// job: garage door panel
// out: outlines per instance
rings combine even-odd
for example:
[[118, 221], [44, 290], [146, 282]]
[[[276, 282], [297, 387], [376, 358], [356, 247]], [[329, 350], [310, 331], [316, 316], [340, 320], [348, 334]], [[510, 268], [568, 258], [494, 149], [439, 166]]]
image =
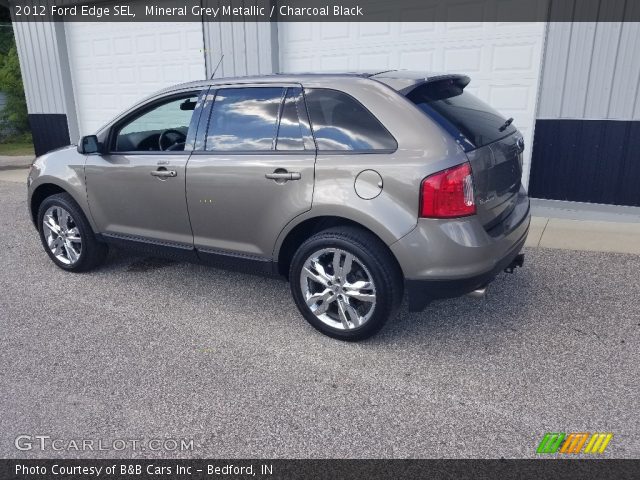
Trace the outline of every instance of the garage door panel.
[[288, 71], [303, 72], [307, 72], [317, 70], [319, 69], [319, 65], [317, 59], [313, 59], [313, 57], [305, 55], [295, 57], [293, 56], [289, 58], [287, 63]]
[[343, 40], [350, 37], [350, 29], [355, 25], [350, 22], [333, 22], [329, 23], [319, 23], [320, 31], [320, 38], [324, 40]]
[[449, 71], [469, 72], [467, 74], [480, 73], [483, 63], [483, 53], [485, 49], [481, 47], [469, 46], [444, 46], [444, 61], [443, 70]]
[[330, 70], [352, 70], [351, 65], [353, 58], [347, 55], [327, 55], [322, 57], [321, 55], [319, 65], [321, 70], [329, 71]]
[[119, 113], [141, 99], [163, 88], [179, 83], [205, 78], [202, 28], [200, 23], [179, 22], [173, 23], [127, 23], [123, 22], [95, 23], [67, 22], [65, 26], [74, 93], [81, 134], [92, 133]]
[[532, 72], [538, 66], [534, 64], [536, 45], [536, 41], [530, 41], [517, 44], [498, 44], [493, 46], [492, 59], [493, 57], [492, 67], [492, 71], [497, 73], [505, 71], [512, 73]]
[[[418, 10], [406, 9], [403, 12], [403, 20], [408, 20], [405, 22], [400, 22], [399, 27], [399, 31], [404, 35], [420, 34], [431, 33], [435, 32], [436, 24], [432, 22], [412, 22], [409, 20], [418, 16], [422, 15], [422, 11]], [[428, 16], [424, 16], [421, 18], [428, 18]]]
[[359, 55], [357, 61], [357, 70], [366, 70], [370, 69], [375, 70], [380, 68], [380, 65], [387, 65], [391, 64], [391, 52], [382, 52], [378, 53], [363, 54]]
[[413, 51], [403, 51], [399, 52], [399, 60], [398, 64], [400, 69], [411, 69], [415, 65], [425, 65], [425, 71], [433, 70], [435, 52], [431, 50], [418, 49]]
[[494, 85], [489, 86], [489, 101], [494, 108], [502, 110], [509, 110], [513, 112], [517, 112], [524, 115], [530, 108], [530, 98], [531, 90], [530, 86], [524, 85]]
[[389, 22], [384, 23], [382, 22], [372, 22], [370, 23], [363, 23], [357, 24], [359, 28], [359, 37], [364, 39], [368, 37], [376, 37], [376, 39], [384, 39], [384, 37], [391, 36], [392, 32], [392, 24]]

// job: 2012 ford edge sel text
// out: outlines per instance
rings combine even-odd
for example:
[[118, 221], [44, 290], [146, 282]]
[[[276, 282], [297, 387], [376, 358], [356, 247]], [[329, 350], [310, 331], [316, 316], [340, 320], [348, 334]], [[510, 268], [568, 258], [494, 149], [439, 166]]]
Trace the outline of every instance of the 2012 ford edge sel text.
[[523, 138], [511, 122], [464, 89], [471, 80], [465, 76], [403, 71], [375, 73], [275, 75], [194, 82], [169, 88], [138, 104], [78, 144], [40, 156], [32, 166], [28, 181], [28, 199], [32, 218], [47, 254], [58, 267], [75, 273], [97, 268], [105, 259], [109, 244], [133, 247], [148, 253], [287, 277], [299, 311], [312, 326], [330, 336], [345, 340], [360, 340], [375, 334], [399, 307], [406, 291], [410, 310], [421, 310], [430, 300], [480, 291], [500, 272], [523, 264], [521, 251], [528, 232], [530, 219], [528, 195], [521, 185]]

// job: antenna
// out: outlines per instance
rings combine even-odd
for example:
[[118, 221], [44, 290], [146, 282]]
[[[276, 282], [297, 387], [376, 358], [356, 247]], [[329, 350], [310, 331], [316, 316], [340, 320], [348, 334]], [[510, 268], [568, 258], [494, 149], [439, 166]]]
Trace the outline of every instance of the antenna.
[[222, 54], [220, 59], [217, 65], [210, 78], [211, 79], [213, 79], [224, 57], [224, 54]]

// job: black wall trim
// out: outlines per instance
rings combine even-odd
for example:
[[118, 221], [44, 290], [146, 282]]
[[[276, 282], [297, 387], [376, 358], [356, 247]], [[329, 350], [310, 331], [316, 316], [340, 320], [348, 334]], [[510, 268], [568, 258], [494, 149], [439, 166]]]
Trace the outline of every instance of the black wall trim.
[[29, 114], [28, 118], [33, 137], [35, 153], [37, 157], [52, 150], [69, 145], [70, 141], [67, 118], [66, 114]]
[[640, 121], [590, 120], [545, 120], [536, 120], [529, 187], [529, 196], [538, 198], [633, 206], [640, 206]]

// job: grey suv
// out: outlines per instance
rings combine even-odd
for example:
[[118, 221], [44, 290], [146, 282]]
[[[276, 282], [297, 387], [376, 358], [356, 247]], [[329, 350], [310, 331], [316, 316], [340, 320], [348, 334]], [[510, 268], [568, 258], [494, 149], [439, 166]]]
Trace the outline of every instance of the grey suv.
[[168, 88], [134, 106], [79, 144], [46, 154], [35, 161], [28, 178], [30, 211], [46, 253], [59, 268], [74, 272], [88, 271], [104, 262], [109, 244], [139, 248], [151, 255], [160, 255], [288, 277], [296, 306], [311, 325], [328, 335], [345, 340], [362, 340], [378, 331], [399, 306], [406, 291], [411, 311], [419, 310], [434, 299], [482, 291], [500, 271], [522, 264], [521, 250], [529, 228], [529, 200], [521, 184], [523, 140], [515, 126], [464, 89], [470, 80], [464, 75], [437, 75], [404, 71], [371, 73], [278, 75], [203, 81]]

